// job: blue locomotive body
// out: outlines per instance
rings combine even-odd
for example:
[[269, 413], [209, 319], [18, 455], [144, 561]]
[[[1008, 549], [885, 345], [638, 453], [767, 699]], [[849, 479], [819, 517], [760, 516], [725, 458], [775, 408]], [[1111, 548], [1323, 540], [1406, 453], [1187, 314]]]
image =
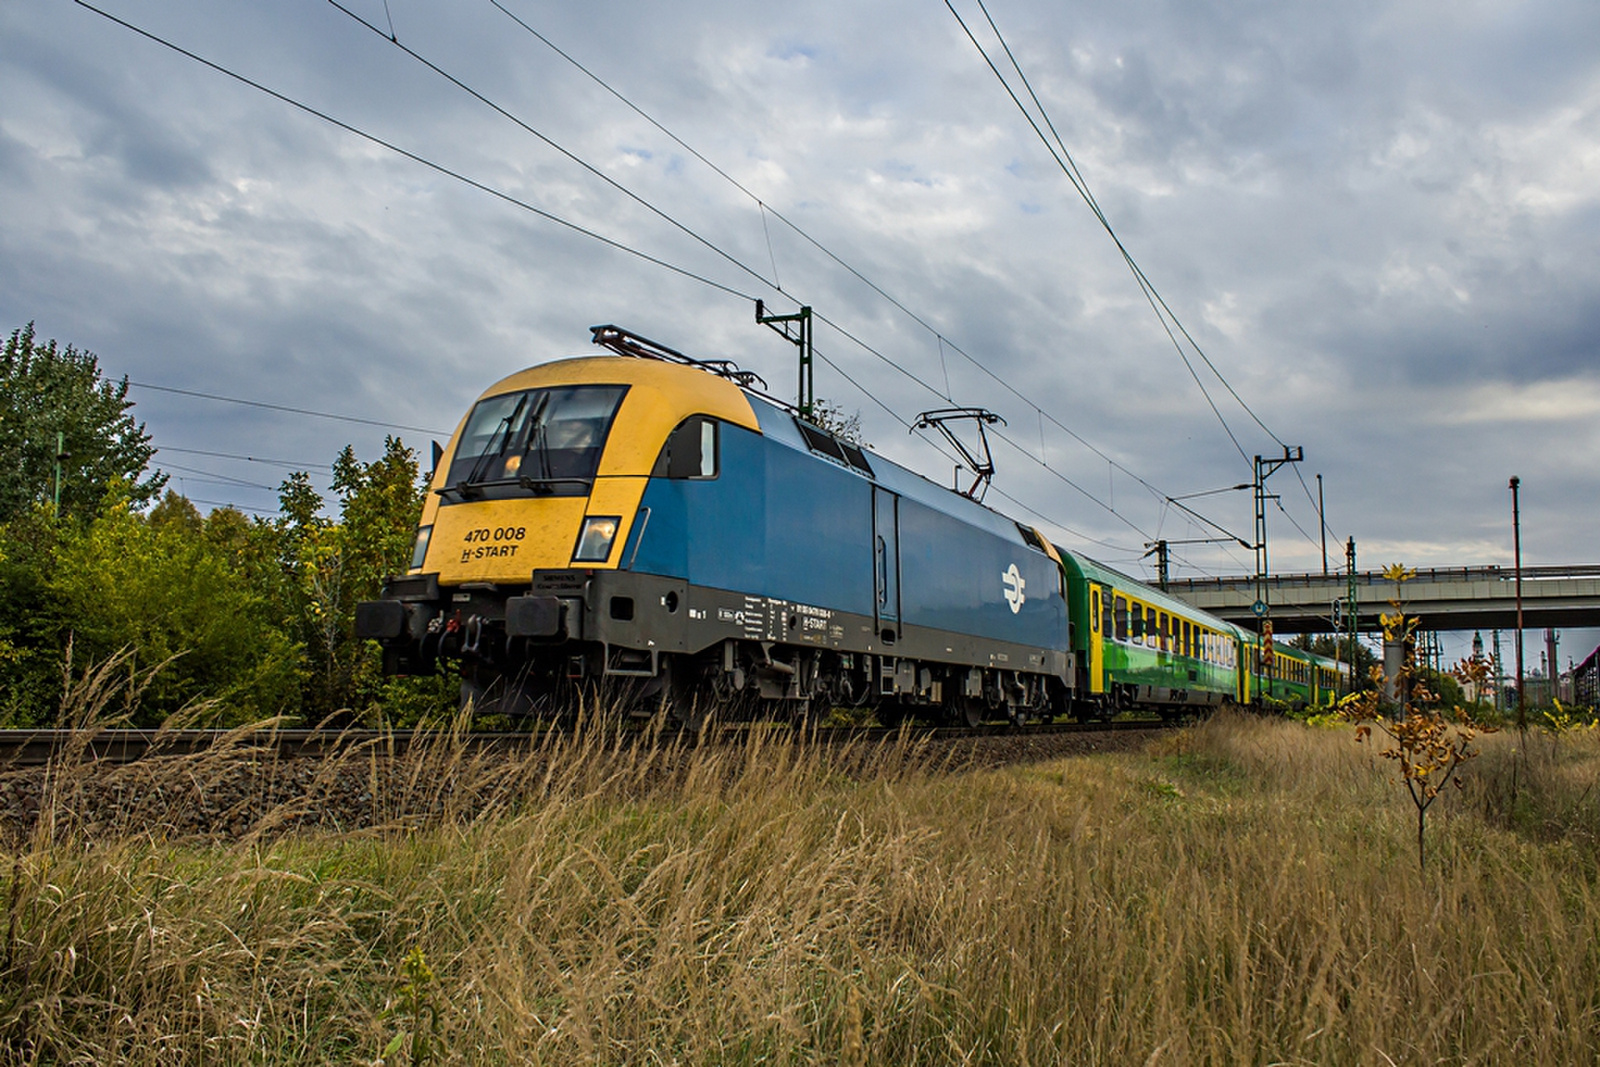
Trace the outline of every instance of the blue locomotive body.
[[[993, 672], [989, 692], [1003, 705], [1002, 684], [1022, 689], [1030, 707], [1045, 707], [1044, 675], [1066, 676], [1066, 607], [1056, 561], [1026, 543], [1014, 523], [879, 456], [868, 454], [798, 422], [794, 414], [755, 398], [759, 432], [719, 424], [715, 474], [694, 478], [652, 477], [640, 501], [643, 516], [622, 552], [622, 574], [682, 582], [689, 607], [675, 649], [695, 656], [730, 639], [729, 624], [740, 629], [737, 639], [791, 644], [825, 653], [839, 684], [822, 686], [824, 700], [894, 699], [908, 703], [961, 703], [974, 716], [989, 710], [982, 672]], [[729, 658], [769, 697], [805, 697], [805, 687], [788, 672], [747, 651]]]

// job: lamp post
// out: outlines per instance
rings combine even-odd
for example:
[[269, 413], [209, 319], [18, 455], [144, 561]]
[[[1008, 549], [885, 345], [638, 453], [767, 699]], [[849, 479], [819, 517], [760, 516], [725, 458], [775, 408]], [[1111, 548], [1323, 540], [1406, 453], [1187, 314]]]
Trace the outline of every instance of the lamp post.
[[1321, 542], [1322, 564], [1322, 573], [1325, 578], [1329, 575], [1329, 571], [1327, 547], [1327, 526], [1325, 518], [1325, 511], [1323, 497], [1323, 481], [1322, 476], [1319, 472], [1316, 476], [1317, 486], [1318, 508]]
[[1515, 568], [1516, 612], [1517, 617], [1516, 660], [1517, 693], [1516, 698], [1517, 722], [1519, 731], [1526, 732], [1526, 713], [1524, 664], [1523, 619], [1521, 560], [1520, 545], [1520, 519], [1519, 500], [1520, 478], [1512, 475], [1509, 482], [1509, 488], [1512, 494]]

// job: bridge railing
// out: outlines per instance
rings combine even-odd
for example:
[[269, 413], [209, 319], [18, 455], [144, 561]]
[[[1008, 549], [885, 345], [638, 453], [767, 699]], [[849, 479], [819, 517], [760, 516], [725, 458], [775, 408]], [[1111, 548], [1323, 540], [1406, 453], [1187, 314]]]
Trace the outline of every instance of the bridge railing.
[[[1440, 582], [1515, 581], [1515, 568], [1496, 566], [1477, 567], [1417, 568], [1414, 582]], [[1522, 567], [1523, 583], [1558, 580], [1600, 580], [1600, 565]], [[1213, 578], [1185, 578], [1169, 580], [1169, 591], [1218, 591], [1255, 588], [1255, 578], [1250, 575]], [[1275, 588], [1326, 586], [1344, 587], [1348, 582], [1348, 575], [1312, 573], [1278, 574], [1268, 577], [1268, 584]], [[1356, 583], [1361, 586], [1388, 586], [1393, 584], [1378, 571], [1363, 571], [1356, 574]]]

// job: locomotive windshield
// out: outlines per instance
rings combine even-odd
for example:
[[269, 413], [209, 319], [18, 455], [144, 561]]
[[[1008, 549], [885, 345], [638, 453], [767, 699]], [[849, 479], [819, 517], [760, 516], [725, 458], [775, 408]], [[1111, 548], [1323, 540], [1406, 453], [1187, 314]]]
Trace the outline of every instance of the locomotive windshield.
[[476, 497], [489, 488], [569, 495], [586, 492], [594, 477], [611, 425], [628, 385], [572, 385], [530, 390], [489, 397], [479, 402], [468, 419], [449, 470], [447, 488], [465, 497]]

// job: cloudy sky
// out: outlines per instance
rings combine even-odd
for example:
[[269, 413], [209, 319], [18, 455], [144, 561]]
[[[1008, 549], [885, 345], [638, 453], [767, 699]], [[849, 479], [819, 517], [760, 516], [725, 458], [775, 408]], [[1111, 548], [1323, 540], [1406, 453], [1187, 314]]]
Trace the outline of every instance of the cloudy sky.
[[[819, 312], [817, 392], [862, 417], [871, 444], [941, 482], [951, 461], [899, 421], [950, 403], [987, 406], [1006, 418], [991, 506], [1040, 520], [1064, 544], [1142, 574], [1145, 543], [1215, 535], [1165, 500], [1248, 482], [1251, 456], [1304, 447], [1304, 463], [1275, 473], [1269, 526], [1274, 570], [1320, 570], [1315, 477], [1322, 474], [1333, 562], [1354, 536], [1363, 566], [1511, 563], [1509, 475], [1521, 475], [1526, 563], [1600, 563], [1600, 8], [1590, 0], [1362, 0], [1350, 4], [991, 0], [989, 10], [1108, 221], [1194, 341], [1179, 352], [1109, 238], [942, 0], [794, 4], [367, 0], [102, 1], [106, 12], [439, 168], [435, 169], [231, 78], [69, 0], [7, 0], [0, 21], [0, 321], [97, 352], [110, 375], [125, 375], [175, 484], [196, 499], [270, 510], [287, 467], [202, 452], [324, 465], [345, 442], [374, 457], [385, 429], [161, 391], [155, 385], [387, 423], [424, 454], [488, 383], [523, 366], [590, 350], [588, 326], [612, 321], [692, 354], [734, 358], [789, 395], [795, 352], [753, 321], [752, 297]], [[1177, 574], [1243, 574], [1252, 564], [1242, 548], [1196, 544], [1175, 547]], [[1251, 535], [1250, 494], [1226, 491], [1183, 501], [1232, 533]], [[954, 6], [1027, 99], [975, 0]], [[677, 268], [661, 266], [537, 214], [541, 211]]]

